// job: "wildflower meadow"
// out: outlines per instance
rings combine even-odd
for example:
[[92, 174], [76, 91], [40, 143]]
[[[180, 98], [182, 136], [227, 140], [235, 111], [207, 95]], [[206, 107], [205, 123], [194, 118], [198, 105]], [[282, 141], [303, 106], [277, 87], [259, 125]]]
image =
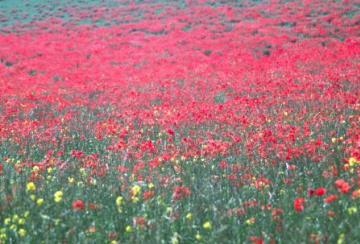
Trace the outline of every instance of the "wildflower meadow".
[[65, 1], [3, 0], [0, 4], [0, 243], [168, 243], [172, 244], [191, 243], [334, 243], [339, 244], [360, 243], [360, 4], [351, 0], [244, 0], [240, 1], [208, 0], [113, 0]]

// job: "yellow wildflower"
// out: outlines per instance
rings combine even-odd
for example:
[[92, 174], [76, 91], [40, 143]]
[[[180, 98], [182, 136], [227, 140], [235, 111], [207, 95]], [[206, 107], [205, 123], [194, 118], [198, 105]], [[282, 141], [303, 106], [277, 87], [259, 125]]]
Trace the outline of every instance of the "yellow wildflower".
[[137, 197], [132, 197], [132, 201], [133, 203], [137, 203], [139, 200], [139, 198]]
[[20, 237], [24, 237], [26, 234], [27, 233], [25, 229], [22, 228], [18, 230], [18, 233]]
[[36, 186], [34, 182], [31, 182], [27, 183], [26, 187], [27, 191], [35, 191], [36, 190]]
[[190, 221], [191, 219], [192, 221], [192, 216], [193, 218], [192, 213], [187, 213], [186, 217], [185, 218]]
[[4, 225], [9, 225], [11, 222], [11, 218], [5, 218], [4, 221]]
[[43, 198], [38, 198], [40, 199], [37, 199], [36, 203], [39, 207], [40, 206], [44, 203], [44, 199]]
[[355, 165], [360, 165], [360, 160], [359, 162], [356, 158], [352, 157], [350, 159], [349, 157], [348, 163], [349, 161], [349, 166], [352, 167], [357, 166]]
[[18, 221], [19, 226], [20, 225], [24, 225], [26, 221], [25, 220], [24, 218], [20, 218]]
[[340, 233], [338, 240], [337, 239], [337, 244], [344, 244], [345, 242], [345, 235], [343, 232], [341, 235]]
[[206, 221], [203, 225], [203, 228], [207, 230], [208, 230], [212, 229], [212, 225], [210, 221]]
[[128, 233], [132, 232], [132, 228], [129, 224], [127, 227], [126, 225], [125, 231]]
[[202, 239], [202, 237], [198, 231], [195, 236], [195, 238], [196, 240], [201, 241]]
[[149, 183], [148, 186], [149, 189], [153, 189], [154, 188], [154, 184], [153, 183]]
[[62, 191], [58, 191], [54, 193], [54, 201], [57, 202], [57, 203], [61, 201], [63, 196], [63, 192]]
[[357, 213], [357, 207], [349, 207], [347, 210], [348, 214], [351, 215], [355, 213]]
[[0, 236], [0, 240], [6, 240], [7, 238], [7, 234], [5, 233], [1, 233]]
[[19, 216], [16, 214], [14, 214], [12, 218], [12, 222], [14, 222], [14, 223], [18, 221], [19, 220]]
[[253, 225], [255, 223], [256, 219], [253, 217], [248, 219], [244, 222], [248, 225]]
[[122, 196], [118, 196], [116, 199], [116, 206], [121, 206], [123, 202], [123, 197]]
[[138, 185], [136, 185], [131, 188], [131, 192], [132, 196], [135, 196], [139, 194], [141, 190], [141, 187]]

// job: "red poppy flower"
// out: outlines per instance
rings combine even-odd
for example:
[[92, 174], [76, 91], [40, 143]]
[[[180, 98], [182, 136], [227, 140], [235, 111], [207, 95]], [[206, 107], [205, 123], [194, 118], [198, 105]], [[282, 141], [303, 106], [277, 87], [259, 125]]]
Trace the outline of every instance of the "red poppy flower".
[[143, 194], [143, 196], [144, 200], [148, 200], [152, 198], [154, 196], [155, 192], [153, 191], [145, 191]]
[[76, 200], [75, 199], [72, 203], [72, 208], [75, 210], [83, 210], [85, 207], [84, 202], [80, 199]]
[[295, 211], [300, 212], [304, 210], [304, 206], [305, 200], [304, 198], [298, 198], [294, 199], [293, 205], [295, 210]]
[[326, 203], [330, 203], [336, 200], [337, 198], [337, 196], [333, 194], [328, 196], [324, 199], [325, 204]]
[[340, 192], [345, 193], [349, 192], [350, 188], [349, 182], [348, 184], [345, 180], [341, 179], [340, 179], [335, 181], [335, 185]]
[[173, 200], [179, 200], [188, 196], [192, 193], [191, 192], [188, 187], [184, 186], [176, 186], [173, 191], [173, 195], [172, 196]]
[[315, 190], [315, 195], [320, 196], [324, 195], [326, 193], [326, 189], [324, 187], [320, 187], [316, 189]]
[[319, 187], [315, 189], [309, 189], [308, 191], [308, 195], [311, 196], [315, 195], [317, 196], [321, 196], [325, 194], [326, 193], [326, 189], [323, 187]]

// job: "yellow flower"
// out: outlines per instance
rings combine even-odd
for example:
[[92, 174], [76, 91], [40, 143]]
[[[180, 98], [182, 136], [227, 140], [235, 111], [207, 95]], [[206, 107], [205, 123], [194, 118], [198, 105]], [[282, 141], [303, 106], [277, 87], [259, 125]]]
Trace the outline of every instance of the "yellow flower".
[[195, 236], [195, 238], [196, 240], [201, 241], [202, 239], [202, 237], [198, 231]]
[[338, 240], [337, 239], [337, 244], [341, 244], [345, 243], [345, 235], [343, 232], [341, 235], [340, 233]]
[[20, 225], [24, 225], [25, 223], [25, 219], [24, 218], [20, 218], [18, 221], [19, 226]]
[[47, 170], [47, 171], [49, 174], [53, 172], [54, 169], [51, 167], [50, 166]]
[[9, 225], [11, 222], [11, 218], [5, 218], [4, 221], [4, 225]]
[[149, 189], [153, 189], [155, 187], [153, 183], [149, 183], [148, 186]]
[[0, 236], [0, 240], [6, 240], [7, 238], [7, 234], [5, 233], [1, 233]]
[[32, 195], [31, 193], [30, 198], [32, 201], [35, 201], [36, 197], [33, 193]]
[[192, 216], [193, 218], [192, 213], [187, 213], [186, 217], [185, 218], [190, 221], [191, 219], [192, 221]]
[[138, 185], [136, 185], [131, 188], [131, 192], [132, 196], [135, 196], [139, 194], [141, 190], [141, 187]]
[[27, 183], [26, 187], [27, 191], [35, 191], [36, 190], [36, 186], [34, 182], [31, 182]]
[[14, 214], [12, 218], [12, 222], [14, 222], [14, 223], [18, 221], [19, 220], [19, 216], [16, 214]]
[[20, 237], [24, 237], [26, 234], [27, 233], [25, 229], [22, 228], [18, 230], [18, 233]]
[[352, 167], [353, 167], [357, 165], [360, 165], [360, 160], [359, 162], [356, 158], [352, 157], [351, 158], [350, 157], [348, 161], [351, 168]]
[[23, 217], [26, 218], [31, 214], [29, 213], [31, 212], [27, 211], [25, 213], [24, 211]]
[[75, 181], [76, 180], [72, 177], [68, 177], [68, 182], [69, 184], [73, 184]]
[[253, 217], [248, 219], [244, 222], [248, 225], [253, 225], [255, 223], [256, 219]]
[[43, 198], [38, 198], [40, 199], [37, 199], [36, 203], [39, 207], [40, 206], [44, 203], [44, 199]]
[[139, 200], [139, 198], [137, 197], [132, 197], [132, 201], [133, 203], [137, 203]]
[[212, 225], [210, 221], [206, 221], [203, 225], [203, 228], [207, 230], [208, 230], [212, 229]]
[[123, 202], [123, 197], [122, 196], [118, 196], [116, 199], [116, 206], [121, 206]]
[[132, 232], [132, 228], [129, 224], [127, 227], [126, 225], [125, 231], [128, 233]]
[[332, 143], [336, 143], [337, 139], [333, 137], [332, 140], [331, 138]]
[[349, 207], [347, 210], [348, 214], [351, 215], [355, 213], [357, 213], [357, 207]]
[[57, 202], [57, 203], [61, 201], [63, 196], [63, 192], [62, 191], [58, 191], [54, 193], [54, 201]]

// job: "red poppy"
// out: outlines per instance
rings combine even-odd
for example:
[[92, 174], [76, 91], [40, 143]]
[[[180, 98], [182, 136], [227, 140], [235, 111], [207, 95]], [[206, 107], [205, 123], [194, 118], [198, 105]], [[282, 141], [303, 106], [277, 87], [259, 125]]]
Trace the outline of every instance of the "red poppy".
[[319, 187], [315, 189], [309, 189], [308, 191], [308, 195], [311, 196], [315, 195], [317, 196], [321, 196], [325, 194], [326, 193], [326, 189], [323, 187]]
[[304, 198], [298, 198], [294, 199], [293, 205], [295, 210], [295, 211], [300, 212], [304, 210], [304, 206], [305, 200]]
[[173, 194], [172, 196], [173, 200], [179, 200], [183, 198], [188, 197], [191, 193], [190, 189], [188, 187], [184, 186], [176, 186], [173, 190]]
[[336, 200], [337, 198], [337, 196], [333, 194], [328, 196], [324, 199], [325, 204], [326, 203], [330, 203]]
[[326, 189], [323, 187], [318, 187], [320, 188], [316, 188], [314, 192], [316, 194], [314, 195], [320, 196], [324, 195], [326, 193]]
[[84, 202], [80, 199], [76, 200], [75, 199], [72, 203], [72, 208], [75, 210], [82, 210], [86, 207], [85, 206]]
[[335, 181], [335, 185], [340, 192], [345, 193], [349, 192], [350, 188], [349, 182], [348, 184], [345, 180], [341, 179], [339, 179]]
[[155, 192], [153, 191], [145, 191], [143, 194], [143, 196], [144, 200], [148, 200], [152, 198], [154, 196]]
[[256, 236], [252, 236], [250, 237], [249, 238], [249, 242], [250, 240], [252, 244], [263, 244], [264, 242], [262, 238]]

